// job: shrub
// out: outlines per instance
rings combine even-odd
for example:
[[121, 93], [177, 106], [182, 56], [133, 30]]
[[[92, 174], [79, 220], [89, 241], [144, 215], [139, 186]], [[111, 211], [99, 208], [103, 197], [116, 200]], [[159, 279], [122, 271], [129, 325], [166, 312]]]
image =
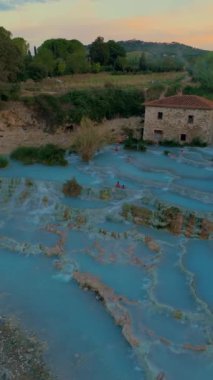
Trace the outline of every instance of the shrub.
[[127, 149], [141, 151], [146, 151], [146, 146], [143, 140], [139, 140], [135, 138], [131, 135], [129, 135], [129, 136], [124, 142], [124, 148]]
[[38, 151], [38, 156], [39, 162], [50, 166], [57, 165], [66, 166], [68, 163], [66, 159], [64, 158], [65, 152], [65, 150], [56, 146], [52, 144], [48, 144], [44, 146], [39, 148]]
[[105, 189], [101, 189], [99, 195], [100, 199], [105, 200], [110, 200], [111, 198], [111, 190], [108, 188], [103, 188]]
[[65, 122], [80, 124], [83, 118], [88, 118], [99, 123], [104, 119], [112, 119], [116, 117], [121, 117], [142, 116], [144, 112], [144, 96], [141, 90], [133, 88], [124, 89], [113, 86], [108, 82], [104, 88], [99, 88], [79, 89], [73, 90], [66, 94], [59, 96], [44, 95], [39, 95], [33, 98], [27, 97], [24, 100], [25, 104], [34, 108], [37, 112], [46, 122], [48, 132], [54, 132], [56, 127], [63, 124]]
[[[173, 140], [163, 140], [160, 142], [159, 143], [161, 146], [176, 147], [190, 146], [199, 147], [206, 147], [207, 145], [207, 143], [202, 141], [199, 137], [197, 137], [193, 139], [192, 140], [190, 143], [181, 143], [177, 141]], [[166, 152], [168, 151], [163, 151]]]
[[199, 137], [195, 137], [197, 138], [193, 138], [190, 144], [189, 144], [190, 146], [201, 147], [206, 147], [207, 145], [207, 143], [202, 141]]
[[174, 83], [173, 83], [169, 86], [168, 87], [166, 90], [165, 95], [167, 97], [175, 95], [182, 89], [181, 84], [180, 82], [176, 82]]
[[32, 147], [20, 147], [16, 149], [11, 153], [11, 158], [22, 162], [25, 164], [32, 164], [37, 162], [37, 152], [38, 148]]
[[164, 152], [164, 155], [168, 156], [171, 152], [168, 150], [164, 150], [163, 154]]
[[6, 83], [0, 82], [0, 100], [5, 101], [13, 100], [17, 100], [19, 99], [20, 91], [20, 85], [16, 83]]
[[159, 99], [161, 95], [165, 90], [165, 86], [163, 84], [159, 83], [154, 83], [147, 89], [146, 94], [146, 100], [152, 100]]
[[213, 100], [213, 94], [212, 90], [209, 89], [203, 86], [192, 86], [188, 85], [183, 89], [183, 93], [187, 95], [193, 95], [202, 96], [207, 98]]
[[71, 148], [80, 155], [84, 162], [88, 162], [93, 156], [97, 151], [105, 145], [111, 143], [113, 139], [111, 135], [110, 130], [105, 127], [101, 126], [96, 126], [90, 119], [84, 118], [82, 121], [81, 126], [73, 135], [73, 140]]
[[141, 116], [144, 112], [144, 96], [141, 90], [135, 89], [123, 89], [110, 86], [106, 88], [99, 88], [75, 90], [61, 97], [61, 102], [65, 105], [69, 105], [69, 111], [68, 116], [70, 121], [79, 124], [84, 117], [89, 118], [92, 120], [99, 122], [105, 118], [110, 120], [116, 117], [120, 117]]
[[178, 142], [174, 140], [166, 140], [166, 139], [161, 141], [160, 140], [159, 145], [164, 146], [175, 147], [179, 147], [184, 145], [182, 144], [181, 144]]
[[0, 156], [0, 168], [4, 168], [8, 166], [9, 162], [7, 158], [3, 156]]
[[18, 160], [25, 164], [30, 164], [39, 163], [51, 166], [55, 165], [59, 165], [63, 166], [67, 165], [67, 160], [64, 159], [65, 150], [56, 146], [51, 144], [47, 144], [47, 145], [40, 147], [20, 147], [16, 149], [12, 152], [11, 157], [13, 159]]
[[155, 145], [155, 142], [151, 140], [143, 140], [145, 145], [147, 146], [148, 145]]
[[71, 178], [73, 179], [68, 181], [63, 185], [63, 192], [66, 196], [75, 197], [79, 196], [80, 195], [82, 190], [82, 186], [77, 182], [75, 178]]

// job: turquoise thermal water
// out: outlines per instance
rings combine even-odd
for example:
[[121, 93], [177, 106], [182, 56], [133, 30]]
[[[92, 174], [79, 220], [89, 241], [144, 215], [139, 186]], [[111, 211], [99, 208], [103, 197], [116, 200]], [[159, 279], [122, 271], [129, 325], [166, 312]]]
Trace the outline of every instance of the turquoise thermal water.
[[[75, 155], [68, 156], [69, 164], [66, 168], [37, 165], [27, 166], [11, 161], [9, 167], [0, 171], [0, 305], [1, 315], [16, 317], [23, 327], [36, 333], [42, 341], [46, 341], [48, 347], [45, 357], [49, 367], [59, 380], [109, 380], [153, 380], [164, 374], [166, 380], [213, 380], [213, 240], [201, 240], [173, 235], [166, 231], [134, 224], [121, 216], [122, 206], [126, 203], [138, 204], [154, 209], [159, 202], [180, 207], [212, 220], [213, 206], [213, 148], [173, 149], [171, 156], [165, 156], [161, 148], [151, 148], [145, 153], [125, 151], [121, 148], [117, 153], [110, 146], [95, 155], [90, 164], [85, 164]], [[82, 289], [73, 278], [73, 271], [85, 272], [96, 277], [117, 295], [115, 303], [124, 310], [131, 324], [131, 334], [138, 339], [138, 346], [131, 346], [128, 337], [116, 323], [112, 316], [96, 294]], [[62, 191], [62, 184], [74, 176], [84, 189], [79, 198], [66, 198]], [[152, 252], [144, 242], [144, 236], [151, 236], [160, 246], [160, 253]], [[112, 193], [111, 199], [101, 199], [99, 192], [104, 189]], [[126, 185], [124, 190], [115, 189], [116, 181]], [[59, 247], [61, 255], [57, 256], [47, 254]]]

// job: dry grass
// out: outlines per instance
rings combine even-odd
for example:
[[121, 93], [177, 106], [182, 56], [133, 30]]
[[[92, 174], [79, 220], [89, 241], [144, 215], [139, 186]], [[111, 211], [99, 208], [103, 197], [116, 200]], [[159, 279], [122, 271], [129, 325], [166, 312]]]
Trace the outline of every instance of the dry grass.
[[37, 95], [42, 93], [51, 94], [62, 94], [67, 92], [73, 89], [96, 88], [101, 88], [111, 86], [128, 87], [132, 86], [142, 88], [146, 88], [150, 86], [155, 82], [159, 82], [163, 84], [169, 84], [178, 79], [183, 77], [183, 73], [172, 72], [164, 73], [137, 74], [119, 75], [113, 75], [109, 73], [105, 73], [94, 74], [90, 73], [84, 74], [79, 74], [63, 76], [59, 78], [47, 78], [39, 82], [35, 82], [31, 80], [22, 83], [22, 96], [28, 96]]
[[95, 125], [90, 119], [84, 118], [81, 123], [81, 127], [73, 134], [72, 140], [72, 144], [71, 148], [75, 150], [81, 157], [84, 162], [89, 162], [95, 153], [101, 148], [105, 145], [109, 144], [113, 142], [113, 138], [110, 129], [102, 125]]

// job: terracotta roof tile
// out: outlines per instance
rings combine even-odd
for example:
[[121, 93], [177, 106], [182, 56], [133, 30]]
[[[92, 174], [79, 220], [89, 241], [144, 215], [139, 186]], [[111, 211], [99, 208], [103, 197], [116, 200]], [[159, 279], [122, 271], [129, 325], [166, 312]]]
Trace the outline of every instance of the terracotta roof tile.
[[167, 97], [164, 98], [152, 101], [145, 102], [145, 106], [159, 107], [174, 108], [196, 109], [213, 110], [213, 101], [209, 100], [205, 98], [193, 95], [179, 95], [175, 96]]

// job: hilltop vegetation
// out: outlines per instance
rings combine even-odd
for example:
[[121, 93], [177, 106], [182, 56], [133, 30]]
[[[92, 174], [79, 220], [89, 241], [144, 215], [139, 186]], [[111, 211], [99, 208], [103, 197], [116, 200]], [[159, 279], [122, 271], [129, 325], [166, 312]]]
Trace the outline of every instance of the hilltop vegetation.
[[167, 43], [149, 42], [138, 40], [132, 39], [134, 40], [120, 41], [119, 40], [119, 44], [124, 48], [126, 52], [134, 52], [136, 51], [148, 53], [159, 56], [166, 55], [164, 54], [169, 55], [180, 56], [184, 58], [199, 56], [205, 54], [207, 51], [186, 45], [176, 42]]
[[[85, 101], [81, 100], [76, 104], [76, 94], [71, 100], [71, 95], [67, 95], [74, 106], [74, 120], [79, 120], [82, 115], [98, 121], [102, 117], [110, 118], [116, 115], [132, 115], [133, 109], [138, 109], [132, 106], [133, 93], [127, 95], [130, 106], [126, 106], [127, 110], [121, 103], [127, 100], [125, 92], [129, 86], [140, 88], [148, 99], [156, 97], [163, 93], [167, 96], [171, 95], [182, 89], [183, 70], [187, 70], [192, 78], [199, 84], [189, 88], [185, 91], [211, 96], [213, 86], [212, 73], [212, 52], [207, 52], [177, 43], [166, 44], [146, 43], [142, 41], [124, 41], [116, 42], [112, 40], [105, 42], [103, 37], [98, 37], [90, 45], [86, 46], [76, 39], [67, 39], [59, 38], [46, 40], [38, 48], [34, 46], [34, 55], [30, 51], [28, 42], [21, 37], [13, 38], [10, 32], [1, 27], [0, 32], [0, 101], [17, 100], [21, 96], [34, 96], [43, 93], [51, 95], [64, 94], [80, 87], [85, 90], [90, 87], [90, 94], [84, 93]], [[174, 76], [174, 82], [165, 84], [163, 79], [151, 79], [145, 80], [144, 75], [163, 72], [180, 73], [180, 77]], [[53, 100], [47, 102], [51, 110], [53, 109], [50, 103], [56, 107], [53, 113], [61, 119], [60, 102]], [[98, 93], [93, 87], [104, 87], [103, 91]], [[46, 103], [41, 98], [35, 102]], [[114, 87], [122, 87], [122, 91], [118, 94], [119, 89]], [[115, 96], [119, 96], [120, 102], [115, 100]], [[54, 77], [55, 85], [52, 90], [53, 80]], [[111, 100], [105, 99], [111, 96]], [[85, 79], [83, 84], [82, 75]]]

